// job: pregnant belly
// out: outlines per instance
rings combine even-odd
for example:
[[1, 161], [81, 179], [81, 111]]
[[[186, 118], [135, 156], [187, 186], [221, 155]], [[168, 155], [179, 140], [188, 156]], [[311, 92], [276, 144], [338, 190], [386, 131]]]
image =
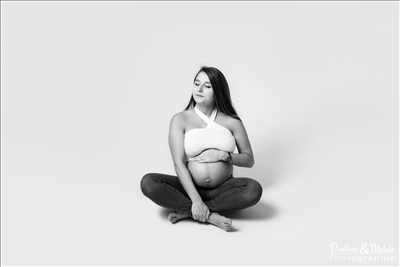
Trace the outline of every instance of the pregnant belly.
[[188, 161], [188, 168], [191, 174], [195, 184], [200, 187], [212, 188], [218, 186], [226, 180], [232, 175], [233, 171], [233, 166], [232, 164], [220, 161], [218, 162], [205, 162], [205, 163], [193, 161]]

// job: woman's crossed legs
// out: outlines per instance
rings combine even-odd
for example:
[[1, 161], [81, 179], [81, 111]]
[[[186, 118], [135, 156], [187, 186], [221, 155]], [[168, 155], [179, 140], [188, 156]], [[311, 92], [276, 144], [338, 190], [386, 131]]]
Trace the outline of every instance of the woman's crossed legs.
[[[203, 201], [209, 209], [211, 214], [211, 223], [227, 230], [225, 226], [229, 226], [231, 220], [226, 218], [217, 213], [222, 212], [243, 209], [255, 205], [260, 199], [263, 191], [261, 185], [254, 179], [242, 177], [238, 178], [231, 177], [217, 187], [212, 189], [196, 187]], [[159, 173], [146, 173], [141, 180], [141, 189], [144, 195], [160, 206], [177, 211], [168, 215], [172, 223], [184, 218], [192, 217], [191, 210], [192, 202], [180, 182], [177, 176]]]

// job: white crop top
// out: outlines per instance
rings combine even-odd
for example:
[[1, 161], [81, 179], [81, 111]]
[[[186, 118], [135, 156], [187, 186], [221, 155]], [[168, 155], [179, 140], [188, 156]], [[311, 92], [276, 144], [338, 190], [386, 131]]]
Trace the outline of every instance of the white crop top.
[[207, 126], [203, 128], [197, 128], [191, 129], [185, 132], [184, 139], [184, 147], [186, 155], [188, 159], [195, 156], [199, 154], [204, 150], [211, 148], [214, 148], [228, 152], [232, 152], [235, 150], [236, 144], [234, 136], [231, 134], [230, 130], [214, 121], [217, 113], [216, 107], [209, 118], [201, 111], [195, 105], [194, 110], [199, 117], [207, 123]]

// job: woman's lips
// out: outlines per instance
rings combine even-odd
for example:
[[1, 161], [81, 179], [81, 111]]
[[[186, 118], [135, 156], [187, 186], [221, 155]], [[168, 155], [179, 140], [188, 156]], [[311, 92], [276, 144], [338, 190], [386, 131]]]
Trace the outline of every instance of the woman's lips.
[[200, 97], [204, 97], [204, 96], [196, 94], [196, 96]]

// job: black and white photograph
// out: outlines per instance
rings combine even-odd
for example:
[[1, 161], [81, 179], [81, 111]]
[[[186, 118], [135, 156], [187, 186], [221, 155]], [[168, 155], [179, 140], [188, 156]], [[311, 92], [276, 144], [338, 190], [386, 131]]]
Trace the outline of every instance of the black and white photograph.
[[399, 264], [398, 104], [399, 100], [399, 1], [391, 1], [119, 1], [23, 1], [1, 0], [1, 266], [60, 265], [130, 265], [134, 266], [285, 265], [365, 265], [394, 266]]

